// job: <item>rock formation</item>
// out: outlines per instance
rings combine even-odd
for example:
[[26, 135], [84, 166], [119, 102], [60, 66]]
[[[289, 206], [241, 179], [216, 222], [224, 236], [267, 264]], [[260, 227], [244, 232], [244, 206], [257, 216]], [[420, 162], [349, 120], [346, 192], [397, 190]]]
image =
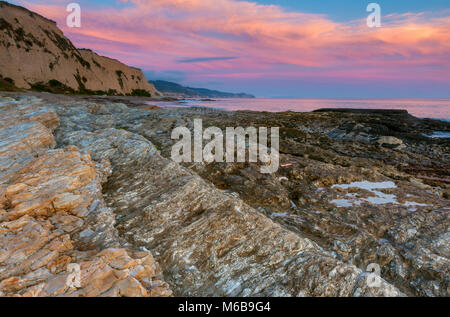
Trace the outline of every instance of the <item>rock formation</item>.
[[[404, 111], [341, 109], [322, 109], [313, 113], [286, 113], [231, 112], [201, 108], [167, 109], [130, 102], [126, 105], [107, 98], [57, 96], [11, 93], [0, 95], [0, 296], [411, 296], [449, 296], [450, 241], [450, 148], [449, 139], [431, 139], [427, 135], [450, 131], [450, 124], [442, 121], [415, 118]], [[25, 9], [0, 1], [0, 88], [50, 88], [62, 91], [125, 94], [158, 93], [139, 70], [86, 50], [76, 49], [52, 21]], [[172, 145], [171, 132], [176, 127], [193, 128], [193, 120], [201, 117], [204, 127], [280, 127], [280, 169], [272, 174], [260, 174], [260, 163], [175, 163], [169, 158]], [[380, 278], [367, 271], [374, 265], [380, 267]]]
[[303, 237], [307, 237], [341, 261], [353, 264], [362, 269], [373, 263], [380, 265], [382, 277], [410, 296], [449, 296], [449, 220], [450, 148], [449, 139], [431, 139], [423, 135], [435, 130], [450, 131], [450, 124], [436, 120], [421, 120], [402, 112], [398, 114], [387, 111], [379, 113], [366, 112], [264, 113], [247, 111], [227, 112], [211, 109], [195, 109], [159, 110], [132, 125], [123, 122], [121, 127], [147, 136], [162, 150], [162, 154], [168, 157], [174, 141], [169, 138], [174, 126], [185, 126], [191, 129], [194, 118], [202, 118], [204, 129], [213, 125], [223, 130], [227, 127], [280, 127], [280, 169], [274, 175], [261, 175], [258, 164], [236, 163], [186, 164], [186, 166], [227, 193], [232, 193], [257, 210], [289, 230]]
[[[0, 110], [0, 296], [170, 296], [171, 292], [162, 277], [160, 268], [149, 251], [124, 246], [114, 226], [115, 220], [113, 211], [105, 205], [101, 192], [102, 184], [111, 172], [110, 163], [106, 160], [96, 162], [73, 146], [54, 149], [56, 144], [52, 132], [60, 124], [57, 114], [34, 99], [25, 99], [18, 102], [12, 99], [1, 99]], [[79, 273], [77, 286], [70, 284], [71, 274], [70, 265], [76, 265]]]
[[[342, 113], [290, 113], [226, 112], [210, 109], [153, 109], [129, 106], [104, 100], [41, 95], [44, 100], [33, 97], [0, 98], [0, 229], [0, 290], [2, 295], [45, 296], [163, 296], [172, 294], [192, 296], [448, 296], [449, 242], [448, 140], [428, 139], [421, 134], [433, 129], [448, 129], [448, 125], [428, 120], [395, 118], [395, 131], [391, 129], [390, 114]], [[280, 126], [281, 166], [277, 173], [262, 175], [257, 164], [240, 163], [178, 164], [168, 158], [173, 141], [170, 137], [173, 127], [184, 126], [192, 129], [193, 118], [202, 118], [205, 126]], [[80, 264], [82, 275], [82, 288], [67, 287], [68, 264]], [[366, 270], [370, 263], [381, 267], [380, 284], [374, 287]], [[347, 141], [349, 133], [354, 136], [354, 141]]]
[[153, 85], [148, 83], [141, 70], [127, 66], [116, 60], [96, 54], [90, 50], [78, 49], [64, 35], [54, 22], [24, 8], [0, 1], [0, 76], [11, 79], [16, 87], [27, 89], [33, 88], [38, 89], [58, 89], [62, 91], [69, 91], [90, 92], [106, 94], [141, 94], [145, 91], [154, 96], [160, 94]]
[[[387, 296], [403, 295], [395, 287], [380, 279], [380, 287], [369, 287], [367, 274], [353, 265], [338, 260], [312, 240], [284, 228], [233, 195], [222, 192], [193, 172], [161, 156], [153, 144], [143, 136], [117, 128], [108, 128], [112, 120], [123, 118], [123, 122], [144, 120], [150, 113], [137, 109], [131, 109], [122, 104], [105, 105], [92, 103], [63, 102], [36, 109], [34, 103], [41, 104], [37, 99], [20, 99], [16, 101], [7, 100], [2, 103], [3, 115], [19, 111], [40, 116], [4, 128], [4, 133], [24, 134], [23, 138], [32, 138], [29, 142], [12, 140], [18, 144], [32, 144], [16, 155], [9, 143], [4, 145], [8, 156], [2, 174], [2, 226], [4, 235], [1, 239], [6, 252], [2, 257], [1, 291], [6, 295], [17, 294], [27, 296], [78, 295], [165, 295], [169, 293], [150, 254], [138, 250], [151, 250], [161, 265], [165, 278], [176, 295], [199, 296]], [[89, 272], [91, 267], [98, 268], [102, 287], [92, 286], [87, 277], [82, 289], [68, 290], [65, 283], [68, 262], [78, 263]], [[58, 149], [50, 150], [55, 145], [50, 132], [58, 122], [57, 117], [61, 123], [55, 131]], [[23, 242], [24, 232], [35, 237], [28, 243]], [[30, 125], [30, 130], [18, 129], [17, 124]], [[25, 253], [30, 254], [25, 260], [21, 255]], [[53, 262], [61, 263], [55, 270]], [[11, 155], [21, 160], [8, 159]], [[151, 268], [144, 266], [151, 261]], [[50, 122], [47, 127], [41, 122]]]

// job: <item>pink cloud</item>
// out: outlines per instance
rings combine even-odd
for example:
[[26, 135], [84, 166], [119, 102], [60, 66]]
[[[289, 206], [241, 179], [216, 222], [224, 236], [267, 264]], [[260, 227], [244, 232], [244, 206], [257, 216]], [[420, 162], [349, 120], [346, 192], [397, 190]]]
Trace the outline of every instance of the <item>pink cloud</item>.
[[[392, 15], [383, 17], [383, 28], [369, 29], [364, 20], [338, 24], [323, 15], [284, 11], [281, 7], [234, 0], [120, 0], [130, 5], [123, 8], [83, 9], [83, 27], [79, 29], [65, 28], [65, 2], [55, 1], [49, 4], [22, 3], [27, 7], [57, 21], [65, 33], [80, 47], [88, 47], [132, 65], [146, 69], [161, 70], [173, 69], [196, 73], [196, 77], [212, 78], [240, 76], [244, 78], [261, 78], [265, 76], [293, 77], [324, 76], [349, 79], [410, 80], [414, 74], [426, 79], [450, 82], [450, 16], [437, 17], [428, 13]], [[194, 63], [179, 63], [178, 60], [199, 59]], [[292, 65], [292, 71], [285, 67], [281, 68], [276, 65]], [[225, 56], [235, 57], [228, 59], [213, 58]], [[201, 58], [212, 58], [208, 61], [201, 61]], [[307, 70], [298, 70], [303, 67]]]

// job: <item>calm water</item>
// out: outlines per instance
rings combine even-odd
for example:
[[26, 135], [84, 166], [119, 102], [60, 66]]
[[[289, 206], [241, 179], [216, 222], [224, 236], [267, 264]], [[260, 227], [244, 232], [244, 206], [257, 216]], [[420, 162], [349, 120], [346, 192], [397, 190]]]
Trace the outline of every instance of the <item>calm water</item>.
[[422, 118], [431, 118], [450, 119], [450, 99], [353, 99], [269, 99], [257, 98], [255, 99], [219, 99], [212, 101], [186, 100], [182, 102], [151, 102], [151, 104], [168, 107], [184, 107], [197, 106], [217, 108], [227, 110], [246, 110], [276, 112], [288, 111], [289, 110], [299, 112], [308, 112], [322, 108], [352, 108], [375, 109], [404, 109], [414, 116]]

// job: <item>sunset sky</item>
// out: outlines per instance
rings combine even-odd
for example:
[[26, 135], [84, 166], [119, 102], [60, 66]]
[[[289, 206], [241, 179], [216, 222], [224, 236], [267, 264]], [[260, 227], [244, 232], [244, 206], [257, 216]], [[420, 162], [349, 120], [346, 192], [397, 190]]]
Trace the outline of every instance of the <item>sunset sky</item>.
[[[142, 68], [148, 79], [164, 79], [188, 85], [234, 92], [247, 92], [262, 97], [351, 98], [436, 97], [441, 98], [450, 97], [450, 2], [446, 0], [409, 1], [313, 0], [268, 0], [248, 1], [226, 0], [102, 0], [94, 1], [31, 0], [27, 1], [8, 1], [28, 8], [56, 21], [58, 25], [77, 47], [90, 48], [102, 55], [116, 58], [129, 65]], [[67, 28], [65, 21], [68, 14], [65, 9], [69, 2], [78, 2], [82, 9], [82, 28]], [[382, 10], [382, 28], [368, 28], [366, 7], [371, 2], [380, 3]]]

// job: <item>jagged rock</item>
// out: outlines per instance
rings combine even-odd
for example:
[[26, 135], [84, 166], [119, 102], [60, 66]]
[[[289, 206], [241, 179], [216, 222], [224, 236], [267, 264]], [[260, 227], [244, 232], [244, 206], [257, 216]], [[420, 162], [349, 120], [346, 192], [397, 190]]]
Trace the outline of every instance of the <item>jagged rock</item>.
[[[111, 286], [103, 295], [126, 294], [136, 296], [145, 294], [135, 280], [146, 289], [147, 295], [166, 294], [167, 286], [160, 277], [145, 281], [133, 275], [114, 282], [110, 271], [134, 263], [132, 249], [151, 249], [175, 295], [352, 296], [380, 296], [393, 295], [448, 296], [449, 252], [448, 248], [449, 208], [445, 178], [448, 173], [448, 141], [423, 138], [421, 133], [434, 127], [434, 122], [416, 119], [404, 114], [373, 113], [291, 113], [267, 114], [255, 112], [226, 112], [201, 109], [162, 109], [152, 110], [104, 101], [55, 97], [43, 102], [48, 109], [57, 113], [61, 124], [54, 132], [58, 150], [49, 150], [55, 143], [35, 147], [40, 155], [28, 159], [36, 160], [51, 153], [80, 153], [80, 157], [91, 158], [96, 185], [92, 187], [93, 200], [84, 218], [68, 210], [45, 216], [60, 240], [69, 235], [75, 251], [64, 251], [46, 267], [18, 275], [27, 286], [33, 278], [44, 281], [26, 287], [35, 294], [42, 294], [43, 284], [49, 282], [45, 269], [64, 273], [68, 262], [89, 263], [101, 278], [101, 289]], [[280, 126], [280, 168], [275, 174], [261, 175], [257, 164], [238, 163], [186, 164], [182, 166], [167, 159], [174, 141], [170, 137], [171, 130], [178, 126], [192, 127], [193, 118], [202, 118], [205, 128], [209, 126]], [[335, 129], [369, 135], [369, 142], [331, 139], [325, 135]], [[366, 266], [372, 263], [380, 264], [383, 280], [379, 288], [369, 287]], [[96, 255], [106, 248], [123, 248], [129, 256], [122, 255], [107, 264]], [[387, 135], [400, 139], [406, 147], [401, 150], [381, 147], [375, 141]], [[5, 195], [0, 195], [0, 222], [8, 223], [22, 219], [12, 220], [8, 217], [10, 207]], [[45, 295], [61, 289], [56, 273]], [[47, 252], [37, 258], [37, 264], [47, 261]], [[15, 276], [7, 276], [5, 284], [13, 285]], [[2, 185], [12, 186], [13, 178], [7, 177]], [[61, 207], [72, 200], [70, 195], [61, 200]], [[101, 294], [86, 286], [85, 294]], [[25, 294], [23, 289], [14, 293], [0, 289], [5, 294]], [[44, 233], [47, 224], [39, 222]], [[379, 189], [380, 183], [389, 185]]]
[[0, 130], [0, 186], [7, 183], [23, 165], [31, 159], [37, 157], [47, 149], [55, 146], [55, 141], [50, 131], [40, 123], [34, 122], [20, 124], [6, 127]]
[[[112, 210], [106, 207], [101, 192], [101, 187], [111, 172], [109, 161], [93, 162], [89, 155], [81, 154], [75, 146], [53, 150], [55, 143], [52, 133], [43, 123], [53, 130], [58, 119], [54, 111], [31, 111], [26, 98], [23, 103], [15, 103], [15, 108], [9, 105], [0, 108], [0, 163], [0, 296], [170, 296], [171, 292], [167, 284], [163, 282], [160, 268], [149, 251], [139, 251], [122, 247], [117, 231], [114, 227], [115, 221]], [[70, 273], [69, 264], [79, 265], [81, 285], [74, 287], [69, 283]]]
[[109, 158], [113, 166], [113, 172], [107, 184], [108, 205], [118, 212], [118, 229], [133, 245], [146, 247], [157, 251], [166, 278], [177, 295], [194, 296], [308, 296], [401, 295], [399, 291], [385, 282], [378, 288], [368, 287], [364, 273], [353, 266], [337, 261], [309, 239], [291, 233], [241, 201], [216, 189], [188, 170], [160, 156], [151, 143], [144, 138], [125, 131], [107, 129], [94, 132], [75, 131], [59, 137], [69, 144], [73, 144], [88, 152], [96, 159]]
[[16, 125], [20, 123], [34, 122], [38, 122], [40, 123], [52, 131], [59, 126], [59, 118], [55, 112], [49, 109], [41, 103], [41, 100], [31, 97], [20, 100], [20, 102], [12, 98], [7, 98], [0, 103], [0, 129], [12, 125]]
[[[449, 204], [445, 197], [445, 183], [439, 182], [437, 187], [428, 185], [401, 170], [414, 172], [428, 166], [425, 173], [443, 176], [448, 174], [448, 140], [422, 140], [421, 129], [429, 129], [431, 122], [419, 120], [400, 112], [396, 118], [390, 118], [391, 113], [361, 114], [305, 114], [285, 113], [269, 115], [255, 112], [225, 112], [201, 109], [172, 109], [147, 112], [134, 109], [116, 112], [112, 106], [109, 119], [118, 126], [145, 136], [155, 142], [165, 155], [169, 156], [173, 142], [170, 138], [171, 129], [177, 126], [186, 126], [191, 129], [193, 118], [202, 118], [205, 127], [216, 126], [224, 129], [228, 126], [281, 126], [281, 167], [276, 175], [261, 176], [258, 166], [251, 164], [186, 164], [194, 171], [220, 188], [243, 199], [249, 204], [293, 232], [310, 237], [322, 247], [344, 262], [350, 261], [363, 270], [371, 263], [378, 263], [382, 268], [382, 275], [410, 295], [433, 296], [445, 296], [448, 292], [448, 248], [436, 247], [434, 241], [443, 241], [449, 225]], [[397, 188], [383, 190], [386, 194], [395, 196], [393, 203], [377, 203], [377, 196], [363, 189], [346, 191], [331, 187], [336, 184], [349, 184], [356, 181], [393, 182]], [[62, 143], [66, 133], [78, 126], [84, 130], [94, 132], [101, 123], [98, 116], [86, 116], [61, 107], [60, 113], [67, 127], [57, 137]], [[365, 131], [372, 135], [370, 142], [333, 141], [322, 136], [336, 127], [354, 121], [349, 127], [358, 131]], [[375, 140], [386, 134], [396, 134], [394, 120], [405, 132], [401, 137], [407, 140], [405, 151], [395, 151], [377, 146]], [[356, 201], [346, 207], [338, 206], [339, 200]], [[410, 261], [415, 253], [422, 261]], [[84, 108], [80, 105], [77, 111], [82, 113]], [[412, 129], [416, 130], [416, 135], [412, 135]], [[281, 177], [289, 180], [280, 181]]]
[[[186, 199], [194, 204], [199, 198], [185, 194], [176, 195], [176, 186], [161, 179], [173, 179], [172, 168], [153, 181], [142, 182], [158, 163], [142, 163], [147, 160], [141, 155], [136, 163], [131, 163], [131, 157], [126, 158], [127, 151], [116, 146], [125, 142], [100, 141], [95, 134], [111, 125], [137, 133], [155, 142], [165, 156], [169, 156], [173, 142], [170, 138], [171, 128], [184, 125], [191, 129], [194, 118], [202, 118], [205, 127], [216, 126], [224, 129], [228, 126], [281, 126], [281, 169], [274, 175], [260, 175], [258, 166], [251, 164], [186, 164], [189, 168], [233, 197], [239, 197], [265, 215], [302, 237], [307, 236], [335, 257], [345, 262], [352, 262], [364, 271], [369, 263], [379, 263], [384, 277], [410, 295], [442, 296], [447, 293], [448, 258], [446, 249], [434, 247], [434, 240], [443, 241], [437, 234], [448, 231], [448, 202], [439, 199], [443, 193], [394, 168], [399, 161], [417, 165], [427, 163], [423, 156], [414, 153], [422, 143], [414, 143], [416, 136], [409, 134], [401, 135], [409, 141], [407, 151], [394, 151], [376, 146], [377, 133], [395, 134], [394, 130], [379, 126], [386, 121], [389, 128], [393, 125], [392, 119], [384, 119], [391, 114], [305, 114], [285, 113], [269, 115], [255, 112], [227, 112], [205, 109], [164, 109], [149, 111], [139, 108], [125, 108], [110, 104], [107, 112], [85, 114], [92, 105], [88, 102], [72, 104], [62, 101], [54, 109], [58, 112], [63, 123], [56, 136], [61, 145], [72, 143], [88, 145], [99, 158], [111, 155], [115, 172], [107, 185], [108, 203], [117, 210], [133, 210], [130, 205], [136, 204], [136, 213], [119, 213], [119, 227], [124, 234], [131, 229], [130, 240], [134, 243], [154, 246], [161, 242], [150, 233], [144, 233], [140, 228], [143, 222], [148, 230], [152, 230], [145, 217], [137, 216], [153, 202], [154, 193], [174, 193], [174, 202]], [[397, 197], [397, 204], [371, 204], [367, 202], [349, 207], [338, 207], [333, 201], [346, 198], [338, 195], [361, 195], [361, 199], [367, 199], [374, 194], [362, 190], [358, 193], [331, 188], [334, 184], [345, 184], [366, 180], [380, 182], [393, 180], [398, 188], [389, 190]], [[370, 142], [333, 141], [323, 136], [337, 126], [345, 126], [371, 135]], [[411, 121], [419, 136], [422, 121], [399, 113], [399, 118], [394, 118], [405, 131], [411, 128], [401, 120]], [[437, 151], [434, 160], [442, 163], [434, 165], [433, 171], [445, 171], [444, 160]], [[148, 222], [158, 224], [157, 229], [161, 230], [165, 217], [149, 217]], [[425, 260], [409, 262], [410, 253], [420, 255]], [[180, 285], [176, 291], [186, 295], [193, 291]], [[102, 132], [102, 137], [111, 138], [119, 132]], [[153, 189], [150, 184], [167, 182]], [[130, 133], [120, 138], [137, 138]], [[116, 165], [133, 166], [133, 170], [120, 167]], [[203, 192], [196, 186], [193, 192]], [[134, 237], [144, 237], [135, 242]], [[411, 221], [417, 225], [411, 229]], [[424, 122], [427, 129], [431, 123]], [[170, 209], [171, 205], [160, 205]]]

